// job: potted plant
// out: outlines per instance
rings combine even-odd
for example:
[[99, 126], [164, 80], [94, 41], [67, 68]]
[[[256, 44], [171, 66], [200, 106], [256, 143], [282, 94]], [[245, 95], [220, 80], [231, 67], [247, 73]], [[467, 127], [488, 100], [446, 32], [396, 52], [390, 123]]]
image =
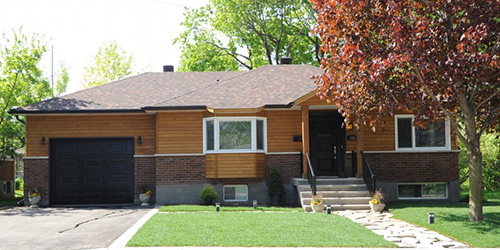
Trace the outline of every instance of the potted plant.
[[285, 193], [285, 190], [281, 179], [278, 170], [274, 167], [272, 167], [270, 173], [269, 180], [268, 193], [270, 197], [271, 195], [271, 205], [274, 206], [280, 206], [282, 201], [282, 197]]
[[379, 190], [376, 190], [371, 194], [372, 198], [369, 202], [370, 208], [371, 208], [371, 212], [376, 212], [380, 213], [385, 207], [385, 203], [384, 205], [383, 200], [385, 200], [385, 194], [381, 192], [380, 188]]
[[33, 208], [37, 208], [39, 207], [39, 203], [41, 199], [41, 195], [38, 189], [39, 188], [35, 188], [35, 189], [29, 191], [28, 193], [29, 201], [31, 205], [30, 207]]
[[139, 198], [141, 202], [141, 206], [146, 206], [150, 205], [149, 203], [150, 197], [152, 193], [152, 192], [149, 188], [145, 187], [142, 188], [142, 192], [139, 196]]
[[324, 210], [325, 206], [325, 204], [322, 198], [324, 197], [320, 194], [317, 194], [312, 196], [311, 205], [312, 210], [315, 212], [321, 212]]
[[218, 193], [215, 191], [213, 186], [209, 184], [206, 184], [204, 188], [200, 191], [199, 198], [200, 200], [204, 201], [204, 204], [207, 205], [212, 205], [214, 201], [218, 198]]

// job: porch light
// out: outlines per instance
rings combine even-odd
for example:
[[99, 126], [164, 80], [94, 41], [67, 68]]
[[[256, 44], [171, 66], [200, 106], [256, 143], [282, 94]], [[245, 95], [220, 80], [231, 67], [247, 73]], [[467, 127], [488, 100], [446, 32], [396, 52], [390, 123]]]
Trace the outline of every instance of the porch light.
[[216, 212], [219, 212], [220, 210], [220, 203], [216, 203]]
[[327, 213], [327, 214], [331, 214], [331, 205], [327, 205], [326, 209]]
[[433, 212], [429, 212], [428, 215], [428, 222], [429, 224], [433, 224], [434, 222], [434, 214]]
[[137, 140], [137, 144], [142, 144], [142, 137], [140, 136], [138, 136]]
[[257, 200], [253, 200], [253, 209], [257, 209]]
[[40, 145], [45, 145], [45, 137], [42, 137], [40, 143]]

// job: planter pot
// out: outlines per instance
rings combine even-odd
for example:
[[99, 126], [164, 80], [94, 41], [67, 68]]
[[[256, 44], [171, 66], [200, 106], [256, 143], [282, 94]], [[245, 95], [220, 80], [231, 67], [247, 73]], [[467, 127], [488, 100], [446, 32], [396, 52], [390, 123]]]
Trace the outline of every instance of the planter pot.
[[141, 206], [147, 206], [151, 204], [148, 203], [150, 199], [150, 195], [144, 194], [145, 193], [139, 195], [139, 199], [140, 199], [142, 203]]
[[378, 204], [369, 203], [371, 210], [371, 212], [374, 212], [381, 213], [384, 208], [385, 208], [385, 204], [378, 203]]
[[281, 206], [282, 199], [282, 195], [280, 194], [273, 194], [271, 197], [271, 205], [274, 206]]
[[29, 197], [29, 201], [31, 205], [30, 207], [33, 208], [37, 208], [40, 206], [38, 205], [41, 199], [41, 197], [39, 196], [34, 196], [30, 198]]
[[311, 209], [312, 207], [313, 212], [322, 212], [324, 210], [325, 206], [325, 204], [311, 204]]

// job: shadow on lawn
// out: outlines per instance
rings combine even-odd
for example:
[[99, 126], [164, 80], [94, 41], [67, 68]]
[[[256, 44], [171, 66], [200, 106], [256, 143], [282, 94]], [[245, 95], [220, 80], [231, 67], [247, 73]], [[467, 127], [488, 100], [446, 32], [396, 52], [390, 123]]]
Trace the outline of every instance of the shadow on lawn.
[[463, 223], [463, 225], [472, 229], [476, 230], [480, 232], [490, 232], [493, 230], [498, 230], [500, 227], [500, 213], [496, 212], [491, 213], [484, 213], [484, 217], [482, 222], [469, 222], [469, 219], [468, 215], [458, 215], [452, 214], [444, 215], [440, 216], [440, 220], [451, 222], [467, 222], [469, 223]]

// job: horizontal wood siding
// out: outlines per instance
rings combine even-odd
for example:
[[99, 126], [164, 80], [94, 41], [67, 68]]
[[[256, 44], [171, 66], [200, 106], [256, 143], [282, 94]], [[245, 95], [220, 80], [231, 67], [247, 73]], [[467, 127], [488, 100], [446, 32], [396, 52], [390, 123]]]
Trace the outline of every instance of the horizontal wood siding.
[[[48, 156], [49, 142], [49, 138], [78, 138], [101, 137], [134, 137], [136, 142], [137, 137], [141, 136], [142, 140], [142, 144], [135, 143], [135, 155], [154, 155], [156, 146], [155, 119], [155, 115], [96, 115], [94, 116], [27, 116], [26, 129], [26, 156], [30, 157], [43, 156]], [[42, 137], [46, 138], [45, 145], [41, 145], [40, 141]]]
[[210, 154], [206, 155], [206, 178], [265, 178], [265, 154], [246, 153], [238, 154]]
[[301, 111], [267, 111], [267, 138], [268, 152], [298, 152], [302, 151], [302, 141], [294, 142], [293, 139], [293, 135], [302, 135], [301, 115]]
[[203, 153], [203, 125], [202, 120], [205, 112], [185, 112], [181, 113], [167, 112], [165, 113], [157, 113], [158, 117], [158, 153], [163, 154], [199, 153]]
[[332, 104], [328, 104], [326, 100], [321, 100], [318, 96], [314, 95], [309, 99], [305, 101], [304, 102], [299, 104], [301, 106], [305, 106], [320, 105], [324, 105], [335, 106]]

